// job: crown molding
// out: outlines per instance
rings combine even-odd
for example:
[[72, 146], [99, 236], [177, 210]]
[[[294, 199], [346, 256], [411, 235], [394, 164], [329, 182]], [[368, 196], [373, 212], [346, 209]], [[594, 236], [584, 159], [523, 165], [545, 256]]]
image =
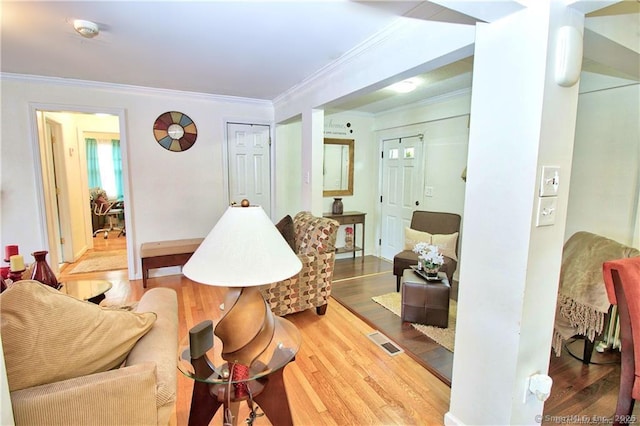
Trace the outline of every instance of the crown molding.
[[407, 110], [409, 110], [425, 106], [441, 103], [456, 97], [471, 95], [471, 88], [464, 88], [460, 89], [424, 99], [419, 101], [377, 113], [373, 114], [374, 117], [379, 117], [391, 113], [395, 113]]
[[25, 74], [0, 72], [0, 80], [6, 80], [30, 83], [48, 84], [90, 89], [115, 91], [129, 94], [133, 92], [146, 95], [166, 95], [173, 96], [178, 95], [191, 97], [197, 99], [229, 103], [260, 105], [269, 107], [273, 107], [273, 102], [268, 100], [221, 95], [209, 94], [198, 92], [193, 92], [131, 85], [65, 78]]
[[317, 70], [299, 83], [293, 86], [274, 98], [273, 105], [285, 100], [293, 94], [311, 85], [316, 81], [331, 73], [332, 71], [341, 67], [345, 64], [364, 54], [391, 37], [396, 33], [403, 29], [403, 24], [407, 25], [406, 18], [399, 17], [386, 27], [373, 35], [358, 45], [344, 53], [344, 54], [334, 61]]
[[[410, 73], [419, 73], [472, 54], [475, 28], [469, 25], [434, 22], [401, 17], [390, 25], [345, 54], [338, 59], [278, 96], [273, 100], [276, 122], [283, 122], [299, 114], [302, 109], [323, 107], [344, 96], [354, 96], [381, 88], [393, 78], [399, 78]], [[429, 49], [421, 49], [421, 43], [415, 43], [416, 38], [435, 42], [442, 40], [440, 44], [432, 44]], [[389, 60], [380, 64], [381, 58], [385, 58]]]

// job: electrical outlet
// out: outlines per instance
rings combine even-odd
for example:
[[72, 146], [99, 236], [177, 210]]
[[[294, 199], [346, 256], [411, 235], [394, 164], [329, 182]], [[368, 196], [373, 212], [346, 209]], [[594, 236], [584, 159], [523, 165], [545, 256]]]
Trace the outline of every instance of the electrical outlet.
[[552, 166], [543, 166], [542, 169], [539, 195], [542, 197], [557, 196], [560, 183], [560, 167]]

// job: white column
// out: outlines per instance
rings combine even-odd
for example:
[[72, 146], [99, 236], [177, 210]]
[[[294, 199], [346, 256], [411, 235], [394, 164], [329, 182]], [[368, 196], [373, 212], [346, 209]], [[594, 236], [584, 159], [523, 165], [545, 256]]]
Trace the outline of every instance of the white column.
[[[570, 24], [582, 32], [584, 16], [567, 8], [558, 0], [531, 1], [528, 8], [489, 24], [478, 24], [476, 36], [465, 207], [462, 241], [459, 300], [450, 407], [444, 423], [474, 425], [539, 424], [535, 417], [543, 413], [543, 403], [531, 394], [525, 395], [526, 378], [536, 373], [546, 374], [548, 369], [566, 212], [579, 86], [563, 87], [556, 84], [554, 77], [556, 33], [559, 27]], [[540, 173], [543, 165], [560, 166], [561, 181], [556, 201], [555, 226], [536, 227]]]
[[323, 178], [322, 174], [323, 160], [324, 120], [324, 110], [310, 109], [302, 113], [302, 151], [301, 155], [302, 167], [302, 182], [301, 191], [302, 209], [310, 211], [319, 217], [322, 213], [322, 194]]

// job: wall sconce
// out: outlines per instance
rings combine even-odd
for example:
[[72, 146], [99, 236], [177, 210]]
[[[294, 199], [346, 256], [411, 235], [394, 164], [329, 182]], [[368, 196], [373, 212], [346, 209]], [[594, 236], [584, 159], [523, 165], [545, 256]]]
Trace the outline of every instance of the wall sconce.
[[556, 43], [555, 58], [555, 80], [557, 84], [563, 87], [571, 87], [579, 81], [581, 69], [583, 53], [583, 36], [575, 27], [569, 26], [563, 26], [558, 31]]

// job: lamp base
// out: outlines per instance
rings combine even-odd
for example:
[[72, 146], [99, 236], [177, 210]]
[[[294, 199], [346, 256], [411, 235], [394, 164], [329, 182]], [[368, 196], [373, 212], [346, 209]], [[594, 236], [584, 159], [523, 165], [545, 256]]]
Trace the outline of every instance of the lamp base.
[[[243, 372], [242, 365], [223, 360], [220, 353], [221, 342], [208, 339], [212, 332], [212, 321], [207, 321], [191, 329], [187, 349], [181, 351], [178, 368], [189, 377], [195, 380], [193, 390], [189, 421], [190, 426], [207, 426], [221, 406], [225, 408], [225, 416], [237, 415], [238, 404], [246, 400], [252, 412], [253, 402], [257, 403], [273, 425], [293, 425], [291, 413], [283, 377], [284, 368], [294, 360], [300, 343], [300, 336], [297, 328], [286, 319], [275, 317], [274, 335], [268, 347], [258, 359], [254, 360], [249, 368]], [[188, 361], [188, 366], [181, 361]]]
[[248, 367], [267, 349], [273, 338], [275, 327], [275, 317], [257, 287], [244, 287], [240, 288], [229, 288], [224, 303], [226, 311], [216, 326], [214, 331], [215, 335], [219, 337], [223, 344], [222, 351], [222, 358], [230, 363], [243, 365]]
[[[254, 402], [258, 404], [271, 423], [275, 425], [292, 426], [293, 422], [283, 377], [284, 368], [280, 368], [269, 375], [260, 379], [247, 382], [246, 386]], [[193, 389], [188, 426], [208, 426], [216, 413], [221, 408], [228, 409], [230, 403], [236, 403], [248, 400], [248, 396], [238, 398], [234, 391], [227, 399], [227, 392], [230, 387], [226, 384], [209, 384], [195, 380]]]

